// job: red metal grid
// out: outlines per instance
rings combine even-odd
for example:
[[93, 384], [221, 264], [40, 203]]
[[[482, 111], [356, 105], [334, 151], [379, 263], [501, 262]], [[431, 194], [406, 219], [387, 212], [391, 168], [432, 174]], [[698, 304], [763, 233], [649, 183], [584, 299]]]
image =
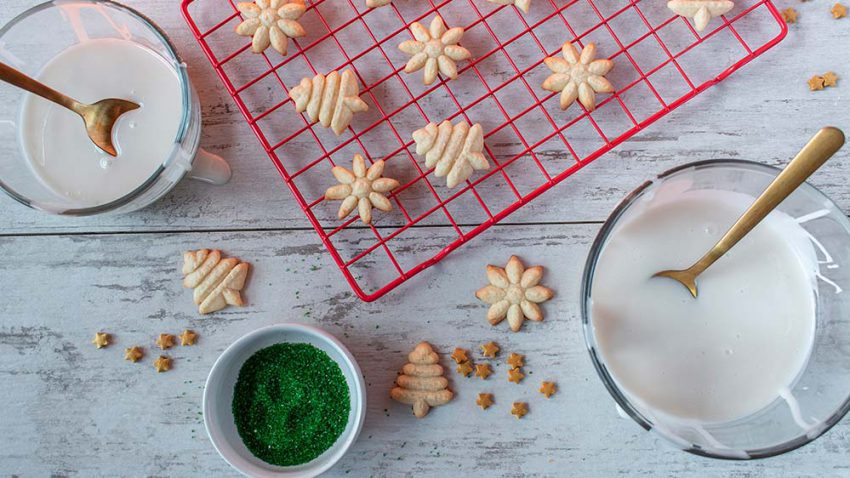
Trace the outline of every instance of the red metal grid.
[[[689, 21], [670, 13], [661, 0], [534, 0], [529, 14], [480, 0], [400, 0], [380, 9], [366, 9], [364, 0], [313, 0], [308, 6], [325, 32], [310, 40], [294, 41], [286, 58], [271, 50], [258, 56], [250, 52], [250, 38], [239, 37], [235, 49], [227, 50], [221, 31], [235, 37], [232, 27], [241, 20], [233, 0], [183, 0], [182, 11], [191, 31], [353, 290], [362, 300], [373, 301], [429, 266], [650, 124], [718, 82], [783, 39], [788, 29], [770, 0], [741, 0], [731, 14], [715, 20], [705, 32], [696, 32]], [[369, 227], [361, 226], [356, 216], [340, 221], [323, 219], [325, 201], [320, 193], [305, 193], [300, 178], [320, 169], [325, 178], [316, 188], [320, 191], [334, 183], [328, 171], [335, 163], [334, 156], [354, 148], [371, 160], [403, 161], [414, 173], [390, 196], [401, 216], [380, 215]], [[466, 30], [483, 29], [493, 45], [484, 52], [462, 41], [473, 53], [472, 60], [459, 64], [459, 73], [478, 80], [484, 92], [469, 101], [467, 91], [443, 78], [423, 90], [421, 76], [403, 74], [404, 64], [390, 55], [413, 21], [427, 23], [438, 12], [450, 27], [459, 25], [455, 13], [460, 6], [467, 14]], [[400, 132], [412, 130], [402, 113], [411, 110], [422, 118], [412, 129], [445, 119], [482, 122], [477, 110], [485, 103], [495, 107], [496, 124], [485, 131], [485, 153], [493, 166], [483, 174], [474, 174], [465, 185], [449, 190], [439, 183], [412, 150], [413, 140]], [[543, 46], [553, 30], [561, 29], [561, 42], [569, 40], [580, 47], [592, 40], [631, 78], [599, 102], [594, 112], [589, 112], [577, 103], [564, 112], [557, 109], [557, 94], [544, 91], [529, 78], [538, 74], [545, 57], [557, 55], [560, 45]], [[311, 75], [350, 68], [361, 83], [361, 96], [378, 115], [371, 123], [355, 120], [344, 135], [333, 137], [295, 112], [287, 93], [299, 80], [284, 81], [286, 69], [296, 67], [296, 62], [307, 67]], [[436, 221], [451, 229], [451, 234], [427, 234], [429, 241], [426, 257], [404, 257], [408, 248], [395, 246], [394, 241], [415, 236], [415, 231]], [[270, 107], [259, 111], [245, 103], [245, 92], [268, 79], [279, 89]], [[227, 66], [239, 57], [262, 63], [262, 71], [236, 85]], [[353, 55], [345, 49], [342, 31], [359, 24], [368, 38], [368, 46]], [[369, 55], [381, 57], [391, 71], [370, 82], [356, 63]], [[285, 109], [295, 128], [274, 135], [260, 127], [260, 122]], [[397, 144], [377, 155], [370, 154], [369, 133], [386, 129]], [[399, 85], [407, 97], [401, 105], [383, 105], [381, 89], [390, 83]], [[301, 164], [280, 152], [287, 144], [305, 144], [312, 154]], [[326, 54], [329, 46], [337, 50], [342, 61], [332, 68], [318, 69], [314, 56]], [[426, 114], [426, 101], [444, 101], [454, 112], [441, 118]], [[524, 89], [530, 102], [506, 105], [500, 98], [510, 88]], [[499, 133], [511, 137], [516, 147], [505, 154], [487, 142]], [[520, 42], [538, 50], [528, 65], [508, 48]], [[389, 276], [365, 279], [357, 272], [374, 268], [382, 260], [391, 272]], [[416, 188], [430, 205], [421, 211], [413, 211], [417, 205], [401, 196]], [[508, 198], [505, 205], [496, 205], [492, 183], [497, 181]], [[501, 60], [508, 72], [493, 76], [484, 63]], [[505, 17], [519, 30], [502, 39], [495, 28], [505, 25]], [[426, 7], [407, 18], [401, 4], [412, 1]], [[457, 204], [464, 202], [477, 204], [472, 221]], [[536, 138], [522, 122], [530, 121], [547, 132]], [[553, 161], [542, 153], [551, 151], [553, 143], [564, 153]], [[661, 58], [646, 65], [647, 49]], [[703, 66], [718, 61], [707, 78]], [[336, 158], [347, 167], [350, 156]], [[522, 170], [508, 172], [514, 162]], [[203, 20], [196, 7], [204, 5]], [[353, 232], [355, 240], [340, 238]], [[670, 84], [678, 83], [680, 88], [670, 91]], [[591, 143], [589, 151], [579, 151], [587, 143]]]

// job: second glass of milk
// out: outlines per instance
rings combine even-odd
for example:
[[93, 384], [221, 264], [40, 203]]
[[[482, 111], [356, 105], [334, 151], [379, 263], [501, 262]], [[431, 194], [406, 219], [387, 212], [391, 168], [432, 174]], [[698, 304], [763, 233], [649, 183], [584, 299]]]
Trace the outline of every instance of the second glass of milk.
[[775, 168], [739, 161], [716, 161], [681, 167], [642, 186], [623, 202], [604, 225], [593, 246], [585, 271], [582, 308], [586, 341], [598, 372], [622, 411], [647, 429], [657, 432], [682, 449], [705, 456], [744, 459], [776, 455], [810, 442], [839, 420], [850, 407], [850, 325], [846, 320], [850, 307], [850, 221], [828, 198], [807, 183], [797, 190], [745, 238], [699, 278], [699, 296], [695, 300], [683, 286], [668, 279], [651, 277], [658, 270], [686, 268], [708, 250], [727, 230], [778, 173]]
[[8, 85], [0, 85], [0, 188], [19, 202], [36, 209], [62, 215], [89, 215], [110, 212], [127, 212], [147, 206], [168, 192], [185, 175], [213, 183], [225, 183], [231, 174], [227, 163], [199, 148], [201, 126], [200, 103], [188, 77], [185, 66], [167, 37], [146, 18], [134, 10], [111, 2], [58, 0], [39, 5], [21, 14], [0, 30], [0, 60], [81, 102], [90, 103], [109, 97], [123, 98], [140, 104], [140, 108], [121, 115], [113, 130], [113, 138], [118, 148], [118, 156], [112, 157], [98, 149], [86, 135], [82, 120], [72, 112], [41, 98]]

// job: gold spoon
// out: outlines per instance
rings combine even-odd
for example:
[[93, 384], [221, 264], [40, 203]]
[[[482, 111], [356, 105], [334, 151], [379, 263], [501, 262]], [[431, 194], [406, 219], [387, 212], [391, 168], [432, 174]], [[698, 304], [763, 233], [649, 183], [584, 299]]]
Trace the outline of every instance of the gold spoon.
[[814, 136], [726, 233], [709, 251], [690, 267], [684, 270], [666, 270], [656, 273], [652, 277], [665, 277], [673, 279], [685, 286], [695, 299], [698, 293], [696, 278], [735, 245], [828, 159], [841, 148], [845, 140], [843, 132], [835, 127], [824, 127]]
[[0, 63], [0, 79], [66, 108], [76, 113], [83, 119], [88, 136], [95, 145], [113, 157], [118, 155], [112, 141], [112, 129], [119, 116], [128, 111], [137, 109], [141, 105], [122, 99], [104, 99], [92, 104], [83, 104], [51, 88], [4, 63]]

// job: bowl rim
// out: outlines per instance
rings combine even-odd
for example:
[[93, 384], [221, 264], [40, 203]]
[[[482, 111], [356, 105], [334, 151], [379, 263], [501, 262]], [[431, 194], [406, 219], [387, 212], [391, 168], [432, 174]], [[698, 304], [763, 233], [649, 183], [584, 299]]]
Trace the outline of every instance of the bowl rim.
[[[253, 476], [229, 460], [222, 451], [222, 447], [226, 447], [225, 441], [212, 435], [209, 413], [207, 409], [210, 393], [210, 380], [217, 369], [243, 346], [260, 336], [276, 332], [300, 332], [317, 337], [337, 350], [345, 360], [344, 364], [337, 364], [347, 367], [354, 377], [354, 389], [350, 391], [356, 415], [356, 422], [346, 437], [341, 436], [338, 440], [343, 439], [342, 445], [320, 465], [309, 467], [310, 462], [298, 466], [308, 466], [308, 468], [299, 470], [302, 474], [292, 476], [318, 476], [333, 467], [347, 452], [356, 441], [362, 429], [365, 419], [367, 398], [365, 382], [361, 369], [353, 355], [335, 336], [315, 326], [304, 324], [286, 322], [261, 327], [245, 334], [233, 342], [221, 353], [212, 366], [205, 382], [202, 400], [202, 411], [204, 419], [204, 425], [209, 439], [218, 453], [233, 469], [246, 476]], [[291, 472], [268, 469], [269, 473], [273, 476], [287, 477]]]
[[[622, 199], [606, 219], [593, 241], [590, 248], [582, 275], [580, 293], [580, 311], [585, 345], [597, 374], [618, 407], [633, 420], [647, 431], [653, 431], [656, 427], [637, 410], [633, 406], [610, 375], [596, 350], [595, 341], [590, 323], [590, 287], [592, 283], [596, 265], [602, 249], [614, 227], [629, 208], [646, 190], [659, 181], [686, 170], [722, 167], [735, 167], [745, 170], [765, 172], [776, 176], [782, 169], [774, 166], [748, 160], [730, 159], [713, 159], [692, 162], [671, 168], [644, 182]], [[655, 431], [657, 434], [678, 448], [695, 455], [711, 458], [737, 461], [767, 458], [787, 453], [808, 444], [824, 434], [841, 420], [850, 410], [850, 395], [842, 405], [833, 412], [814, 433], [802, 435], [778, 445], [750, 450], [742, 450], [746, 455], [726, 455], [718, 454], [692, 444], [686, 446], [663, 433]], [[837, 204], [817, 187], [806, 181], [799, 188], [805, 188], [821, 197], [830, 205], [841, 212], [845, 222], [850, 221]]]

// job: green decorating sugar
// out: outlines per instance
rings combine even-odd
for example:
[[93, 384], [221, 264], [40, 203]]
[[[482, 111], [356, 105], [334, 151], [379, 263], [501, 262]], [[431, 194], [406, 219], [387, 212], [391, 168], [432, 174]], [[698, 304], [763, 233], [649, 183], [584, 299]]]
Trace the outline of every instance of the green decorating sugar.
[[307, 343], [281, 343], [259, 350], [246, 361], [240, 370], [235, 387], [232, 408], [238, 433], [246, 446], [255, 456], [268, 463], [281, 466], [299, 465], [311, 461], [332, 446], [347, 425], [350, 408], [350, 393], [344, 376], [338, 364], [323, 351]]

